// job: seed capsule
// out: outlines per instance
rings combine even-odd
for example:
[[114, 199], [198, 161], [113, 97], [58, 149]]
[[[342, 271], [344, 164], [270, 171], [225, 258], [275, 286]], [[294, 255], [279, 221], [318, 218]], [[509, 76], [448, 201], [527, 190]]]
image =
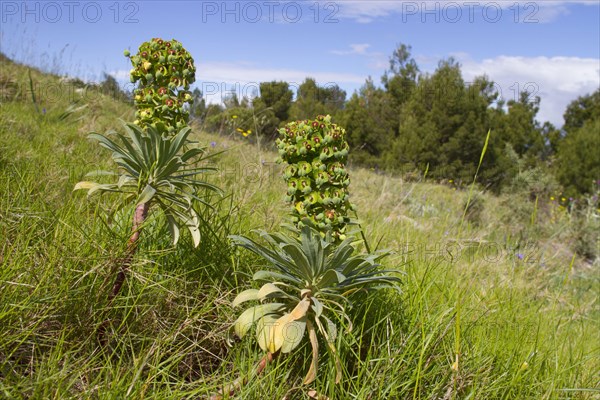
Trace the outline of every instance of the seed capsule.
[[298, 163], [298, 173], [300, 176], [304, 176], [308, 174], [312, 171], [312, 165], [305, 161], [300, 161], [302, 162]]
[[321, 197], [319, 193], [317, 192], [314, 192], [310, 193], [307, 199], [309, 203], [309, 204], [313, 205], [321, 201]]
[[314, 159], [312, 162], [312, 166], [313, 170], [317, 170], [322, 171], [326, 169], [326, 167], [320, 159]]
[[298, 171], [298, 168], [294, 165], [288, 165], [285, 170], [284, 173], [284, 177], [287, 179], [294, 177]]

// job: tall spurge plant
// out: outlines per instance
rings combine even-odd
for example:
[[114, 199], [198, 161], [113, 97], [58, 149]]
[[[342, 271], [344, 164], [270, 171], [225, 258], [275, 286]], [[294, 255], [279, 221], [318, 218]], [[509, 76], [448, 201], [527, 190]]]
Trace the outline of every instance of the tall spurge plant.
[[206, 189], [219, 192], [218, 187], [198, 179], [199, 174], [215, 170], [215, 167], [198, 167], [199, 163], [206, 159], [204, 149], [187, 147], [190, 129], [187, 125], [188, 115], [184, 105], [193, 101], [188, 87], [195, 79], [195, 68], [191, 56], [177, 40], [165, 41], [158, 37], [140, 45], [138, 54], [131, 56], [127, 50], [124, 55], [129, 57], [134, 67], [131, 71], [131, 82], [139, 82], [139, 88], [135, 90], [134, 100], [137, 108], [136, 119], [133, 124], [125, 124], [126, 136], [116, 133], [116, 141], [104, 135], [92, 133], [89, 137], [98, 141], [100, 145], [112, 151], [112, 156], [119, 169], [119, 173], [97, 172], [90, 175], [117, 175], [119, 180], [115, 183], [107, 184], [86, 181], [77, 183], [75, 190], [88, 189], [88, 196], [106, 192], [117, 192], [125, 195], [121, 205], [135, 203], [135, 210], [132, 223], [132, 232], [127, 244], [126, 253], [114, 283], [110, 298], [114, 298], [120, 291], [136, 250], [143, 224], [152, 208], [156, 206], [162, 209], [175, 245], [179, 240], [181, 226], [189, 228], [195, 247], [200, 243], [199, 216], [194, 207], [195, 202], [207, 204], [199, 194], [199, 190]]
[[348, 212], [354, 208], [349, 199], [348, 186], [350, 182], [345, 165], [347, 159], [349, 146], [345, 138], [346, 134], [343, 128], [331, 122], [331, 116], [320, 115], [314, 120], [309, 120], [292, 122], [279, 130], [280, 136], [277, 141], [280, 156], [279, 161], [287, 163], [284, 173], [284, 179], [288, 185], [286, 200], [292, 204], [292, 221], [301, 228], [303, 218], [308, 218], [323, 234], [330, 230], [335, 241], [343, 241], [346, 237], [349, 221]]
[[209, 206], [198, 194], [198, 190], [203, 189], [220, 192], [216, 186], [198, 179], [198, 175], [217, 170], [210, 166], [197, 166], [199, 162], [206, 160], [204, 148], [183, 148], [192, 130], [188, 127], [183, 128], [173, 138], [165, 138], [154, 127], [148, 127], [146, 133], [135, 124], [124, 124], [127, 136], [116, 133], [118, 141], [114, 141], [106, 136], [95, 133], [89, 134], [90, 138], [98, 141], [101, 146], [111, 151], [113, 160], [119, 168], [119, 172], [98, 171], [90, 172], [88, 176], [108, 175], [119, 177], [116, 183], [103, 184], [89, 181], [78, 182], [74, 190], [84, 189], [88, 190], [88, 196], [109, 192], [119, 193], [124, 195], [121, 205], [136, 204], [132, 225], [132, 232], [127, 244], [126, 254], [123, 260], [112, 290], [111, 299], [118, 294], [124, 282], [126, 272], [136, 251], [141, 230], [150, 210], [156, 206], [164, 213], [174, 244], [179, 241], [181, 227], [188, 227], [195, 247], [200, 244], [199, 216], [194, 207], [194, 200]]
[[237, 245], [247, 249], [263, 258], [269, 268], [255, 273], [253, 279], [263, 284], [259, 289], [249, 289], [240, 293], [233, 302], [234, 307], [249, 301], [258, 303], [247, 308], [234, 323], [235, 333], [240, 337], [244, 337], [254, 324], [258, 344], [267, 354], [267, 359], [278, 353], [290, 353], [308, 336], [312, 349], [312, 362], [303, 383], [310, 383], [316, 378], [319, 353], [319, 338], [324, 342], [336, 362], [336, 384], [341, 378], [341, 367], [336, 346], [337, 324], [345, 320], [350, 321], [347, 313], [353, 295], [361, 291], [374, 291], [384, 288], [398, 288], [399, 278], [380, 268], [379, 261], [389, 253], [383, 252], [371, 254], [355, 254], [354, 239], [350, 238], [335, 244], [331, 235], [322, 236], [309, 220], [305, 220], [301, 230], [293, 229], [291, 234], [259, 232], [266, 244], [260, 244], [245, 236], [232, 236], [232, 241]]
[[167, 41], [159, 38], [155, 38], [141, 44], [137, 54], [131, 56], [128, 50], [124, 52], [125, 56], [129, 57], [133, 67], [130, 73], [131, 82], [140, 84], [134, 92], [134, 102], [137, 109], [135, 124], [145, 129], [149, 126], [159, 129], [171, 135], [186, 126], [189, 118], [189, 114], [185, 105], [191, 106], [194, 98], [189, 90], [190, 85], [195, 81], [195, 70], [194, 61], [189, 52], [176, 40]]

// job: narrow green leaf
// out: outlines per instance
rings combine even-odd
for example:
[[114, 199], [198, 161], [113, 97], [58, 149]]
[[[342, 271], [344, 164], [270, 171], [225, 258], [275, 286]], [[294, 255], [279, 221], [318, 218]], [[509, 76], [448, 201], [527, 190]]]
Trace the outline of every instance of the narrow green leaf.
[[139, 205], [140, 204], [147, 203], [152, 199], [156, 192], [156, 190], [150, 185], [146, 185], [146, 186], [142, 192], [139, 196], [137, 200], [137, 204]]
[[317, 337], [315, 329], [313, 325], [309, 320], [307, 323], [307, 327], [312, 350], [312, 355], [311, 364], [308, 372], [303, 381], [303, 384], [309, 384], [315, 380], [317, 375], [318, 365], [319, 350]]
[[173, 215], [170, 213], [165, 213], [169, 230], [172, 238], [173, 238], [173, 246], [177, 245], [180, 235], [180, 230], [177, 222]]
[[282, 249], [294, 260], [293, 267], [297, 270], [303, 272], [303, 279], [307, 280], [311, 280], [314, 276], [314, 271], [308, 260], [308, 259], [302, 248], [296, 243], [291, 243], [282, 246]]
[[137, 181], [127, 175], [121, 175], [118, 180], [117, 185], [120, 188], [128, 184], [136, 184], [137, 187]]
[[103, 176], [115, 176], [119, 175], [118, 173], [110, 171], [100, 170], [96, 170], [85, 174], [86, 177]]
[[93, 182], [85, 181], [81, 181], [76, 184], [73, 190], [73, 191], [80, 190], [88, 190], [100, 185], [101, 184]]
[[316, 317], [320, 317], [322, 313], [323, 309], [323, 304], [315, 297], [311, 297], [310, 299], [312, 304], [311, 307], [315, 313]]
[[232, 303], [232, 307], [236, 307], [242, 303], [248, 301], [258, 300], [259, 298], [258, 294], [260, 290], [254, 289], [247, 289], [238, 294]]
[[323, 275], [319, 283], [320, 288], [321, 287], [326, 287], [341, 283], [342, 282], [346, 279], [346, 276], [339, 272], [333, 269], [328, 269]]
[[322, 318], [324, 318], [326, 322], [326, 326], [327, 336], [328, 336], [327, 340], [332, 343], [336, 341], [337, 337], [337, 327], [329, 318], [325, 317]]
[[272, 283], [267, 283], [262, 286], [258, 292], [257, 296], [259, 300], [262, 300], [268, 296], [275, 293], [284, 293], [282, 290]]
[[246, 249], [260, 256], [278, 268], [283, 272], [289, 273], [293, 269], [295, 269], [294, 265], [279, 254], [253, 241], [253, 240], [243, 236], [231, 235], [229, 237], [233, 243]]
[[110, 192], [119, 192], [118, 188], [116, 184], [99, 184], [89, 189], [87, 196], [90, 197], [94, 195], [95, 193]]
[[256, 272], [253, 276], [253, 280], [260, 281], [269, 281], [276, 280], [289, 282], [297, 284], [301, 283], [302, 281], [291, 275], [286, 273], [282, 273], [271, 271], [261, 270]]
[[189, 208], [189, 212], [191, 216], [191, 222], [193, 223], [188, 225], [188, 228], [192, 236], [194, 247], [198, 247], [199, 244], [201, 239], [201, 234], [199, 228], [199, 221], [198, 216], [196, 212], [193, 208]]

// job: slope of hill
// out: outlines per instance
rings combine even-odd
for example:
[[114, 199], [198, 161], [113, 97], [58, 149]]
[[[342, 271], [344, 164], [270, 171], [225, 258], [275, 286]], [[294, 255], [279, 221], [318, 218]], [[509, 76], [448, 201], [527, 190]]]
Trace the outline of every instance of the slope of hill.
[[[166, 229], [148, 229], [125, 290], [109, 308], [106, 297], [114, 261], [121, 255], [129, 227], [128, 213], [108, 214], [115, 198], [89, 199], [71, 189], [88, 171], [111, 168], [109, 153], [85, 138], [88, 132], [121, 128], [118, 119], [132, 120], [133, 108], [97, 90], [1, 59], [0, 64], [0, 334], [0, 395], [10, 399], [83, 398], [201, 399], [250, 370], [261, 354], [251, 338], [229, 344], [229, 329], [237, 314], [229, 305], [235, 294], [251, 285], [250, 275], [258, 266], [256, 257], [230, 247], [226, 236], [258, 229], [277, 230], [285, 217], [284, 186], [273, 152], [239, 137], [210, 135], [195, 127], [197, 140], [211, 152], [226, 150], [215, 161], [221, 171], [208, 178], [225, 190], [225, 197], [213, 197], [215, 210], [203, 209], [202, 244], [195, 250], [185, 235], [177, 249], [171, 246]], [[520, 195], [497, 197], [444, 183], [413, 182], [354, 167], [350, 173], [352, 197], [370, 244], [396, 251], [385, 264], [404, 273], [403, 294], [386, 293], [354, 308], [355, 329], [340, 337], [344, 375], [341, 385], [333, 385], [334, 361], [323, 355], [316, 383], [309, 388], [331, 399], [592, 399], [599, 395], [598, 268], [572, 253], [573, 225], [569, 213], [548, 201], [533, 205]], [[309, 389], [300, 385], [310, 358], [310, 345], [300, 348], [301, 357], [281, 357], [261, 378], [252, 379], [238, 394], [238, 398], [307, 399]], [[103, 322], [108, 321], [108, 346], [99, 347], [95, 333]], [[472, 205], [464, 212], [468, 197]]]

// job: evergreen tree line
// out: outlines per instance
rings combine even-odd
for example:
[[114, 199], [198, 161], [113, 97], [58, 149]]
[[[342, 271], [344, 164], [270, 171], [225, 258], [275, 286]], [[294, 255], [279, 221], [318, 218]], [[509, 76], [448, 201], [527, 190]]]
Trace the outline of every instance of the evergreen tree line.
[[477, 180], [489, 189], [497, 192], [510, 186], [516, 176], [526, 171], [534, 171], [558, 180], [566, 195], [575, 196], [597, 192], [600, 173], [600, 90], [570, 102], [564, 114], [565, 124], [560, 130], [548, 122], [541, 123], [536, 119], [541, 99], [522, 91], [517, 99], [503, 100], [493, 82], [483, 75], [468, 83], [463, 79], [460, 64], [452, 58], [440, 61], [433, 74], [423, 73], [412, 56], [410, 46], [400, 44], [390, 58], [389, 68], [381, 78], [381, 85], [376, 85], [370, 77], [361, 88], [347, 99], [347, 93], [336, 85], [319, 86], [313, 78], [307, 78], [298, 88], [295, 99], [289, 83], [280, 81], [262, 82], [256, 97], [239, 99], [235, 94], [228, 96], [223, 105], [207, 104], [198, 88], [193, 92], [196, 99], [191, 115], [199, 119], [206, 129], [217, 132], [238, 132], [246, 136], [272, 140], [277, 136], [277, 129], [290, 121], [309, 119], [321, 114], [330, 114], [335, 122], [346, 128], [351, 149], [349, 158], [352, 163], [376, 169], [407, 174], [422, 174], [427, 170], [427, 176], [439, 180], [452, 180], [458, 183], [471, 181], [477, 169], [488, 131], [492, 131]]

